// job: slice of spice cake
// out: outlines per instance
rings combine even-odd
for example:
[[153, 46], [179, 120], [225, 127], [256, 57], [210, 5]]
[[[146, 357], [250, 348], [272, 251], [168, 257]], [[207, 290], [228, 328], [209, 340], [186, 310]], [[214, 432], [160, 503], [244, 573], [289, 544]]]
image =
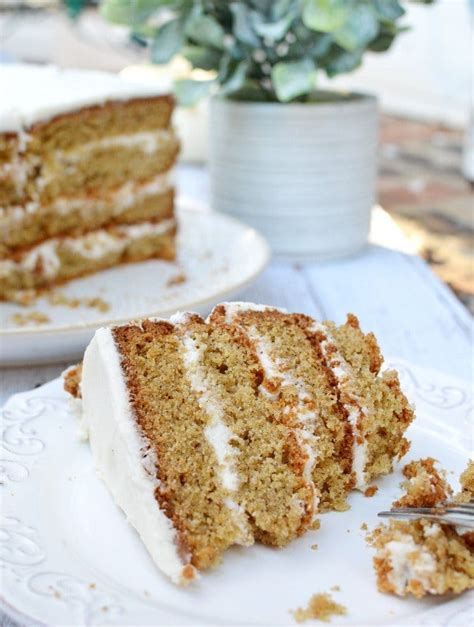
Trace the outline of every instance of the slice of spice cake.
[[[400, 389], [397, 374], [393, 371], [380, 372], [382, 359], [374, 334], [363, 335], [356, 316], [349, 315], [346, 324], [339, 327], [329, 322], [322, 324], [303, 314], [292, 314], [273, 308], [256, 306], [248, 303], [231, 303], [217, 306], [209, 318], [210, 322], [236, 326], [245, 333], [259, 354], [265, 377], [261, 391], [271, 397], [276, 406], [284, 404], [288, 418], [294, 426], [296, 437], [308, 451], [305, 472], [312, 476], [316, 493], [321, 500], [320, 509], [346, 509], [346, 494], [353, 487], [364, 491], [373, 479], [392, 470], [393, 459], [402, 457], [408, 449], [408, 443], [403, 434], [413, 418], [413, 412]], [[317, 456], [310, 454], [316, 441]]]
[[[352, 316], [345, 328], [319, 324], [307, 316], [247, 303], [227, 303], [217, 306], [206, 321], [196, 314], [178, 314], [169, 321], [150, 320], [98, 331], [86, 351], [82, 371], [71, 369], [65, 387], [74, 395], [82, 394], [83, 412], [98, 473], [141, 536], [158, 566], [178, 584], [193, 579], [198, 572], [218, 563], [227, 547], [234, 544], [249, 545], [255, 541], [282, 547], [311, 527], [319, 510], [344, 509], [347, 493], [355, 485], [362, 489], [377, 473], [390, 471], [392, 460], [404, 453], [408, 445], [402, 435], [413, 416], [393, 374], [379, 376], [372, 364], [382, 362], [373, 337], [364, 336]], [[398, 434], [395, 443], [372, 447], [378, 419], [381, 429]], [[379, 454], [383, 459], [376, 472], [371, 468]], [[357, 345], [358, 362], [350, 351]], [[364, 460], [360, 461], [359, 447], [363, 448]], [[339, 363], [329, 363], [329, 354]], [[363, 377], [363, 384], [354, 380]]]
[[[428, 594], [436, 595], [451, 593], [458, 594], [468, 589], [474, 588], [474, 533], [462, 528], [423, 519], [410, 521], [390, 520], [388, 524], [380, 524], [368, 537], [369, 543], [376, 551], [373, 561], [377, 579], [377, 584], [380, 591], [404, 597], [410, 595], [420, 598]], [[405, 467], [404, 472], [406, 479], [401, 485], [405, 492], [403, 496], [392, 504], [396, 507], [434, 507], [443, 503], [450, 499], [453, 491], [446, 480], [446, 473], [435, 466], [435, 460], [429, 458], [412, 462]], [[474, 495], [473, 486], [468, 484], [473, 465], [470, 461], [470, 465], [461, 477], [462, 499], [471, 499]]]
[[[174, 228], [164, 228], [174, 217], [174, 191], [170, 171], [178, 155], [179, 143], [171, 126], [173, 99], [161, 86], [134, 84], [110, 73], [13, 64], [0, 66], [0, 233], [0, 300], [24, 300], [23, 289], [39, 289], [119, 263], [154, 257], [167, 258], [174, 257]], [[160, 236], [143, 240], [137, 230], [140, 226], [143, 231], [161, 229]], [[108, 236], [113, 231], [115, 242]], [[117, 243], [117, 233], [123, 242]]]

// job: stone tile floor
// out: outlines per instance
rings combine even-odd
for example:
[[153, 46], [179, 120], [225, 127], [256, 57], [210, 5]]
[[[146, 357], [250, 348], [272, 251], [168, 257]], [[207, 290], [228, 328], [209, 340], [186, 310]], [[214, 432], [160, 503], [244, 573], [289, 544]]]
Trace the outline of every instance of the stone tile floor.
[[447, 283], [465, 305], [474, 313], [474, 187], [464, 179], [461, 169], [463, 132], [436, 125], [384, 115], [381, 122], [381, 139], [378, 192], [379, 202], [389, 213], [410, 240], [417, 252], [424, 257], [438, 276]]

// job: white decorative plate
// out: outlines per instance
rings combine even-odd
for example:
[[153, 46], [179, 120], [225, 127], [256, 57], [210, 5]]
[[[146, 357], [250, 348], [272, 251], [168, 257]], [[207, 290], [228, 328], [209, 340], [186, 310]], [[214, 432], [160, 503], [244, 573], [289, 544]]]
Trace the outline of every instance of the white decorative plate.
[[[379, 491], [373, 499], [353, 494], [349, 512], [322, 515], [321, 530], [309, 533], [280, 551], [262, 546], [230, 549], [221, 565], [184, 590], [174, 586], [155, 567], [139, 539], [94, 473], [89, 447], [77, 438], [77, 426], [58, 379], [38, 389], [14, 396], [2, 411], [0, 473], [3, 484], [2, 518], [0, 528], [0, 565], [2, 569], [3, 610], [22, 624], [89, 625], [288, 625], [294, 622], [288, 610], [305, 605], [312, 594], [340, 586], [333, 598], [347, 606], [348, 614], [332, 623], [366, 625], [467, 625], [472, 617], [472, 596], [465, 594], [457, 598], [399, 599], [376, 591], [370, 551], [365, 545], [361, 524], [376, 525], [376, 512], [386, 508], [399, 492], [400, 469], [379, 482]], [[464, 384], [433, 371], [425, 371], [399, 361], [391, 363], [399, 370], [404, 390], [417, 406], [418, 416], [409, 433], [413, 443], [407, 460], [432, 455], [457, 476], [466, 464], [470, 445], [469, 436], [472, 425], [473, 398]]]
[[[121, 266], [76, 280], [56, 290], [70, 299], [77, 298], [81, 299], [99, 297], [111, 308], [102, 314], [94, 308], [51, 305], [46, 297], [40, 298], [28, 308], [9, 303], [0, 303], [0, 366], [56, 362], [78, 358], [98, 327], [136, 318], [155, 316], [167, 317], [179, 310], [207, 311], [214, 303], [233, 297], [255, 279], [267, 264], [270, 254], [265, 240], [253, 229], [228, 216], [187, 206], [178, 207], [180, 230], [178, 238], [178, 261], [174, 263], [156, 260]], [[15, 319], [15, 313], [24, 318], [31, 312], [39, 312], [49, 317], [49, 322], [40, 326], [19, 326]], [[185, 282], [178, 282], [184, 276]]]

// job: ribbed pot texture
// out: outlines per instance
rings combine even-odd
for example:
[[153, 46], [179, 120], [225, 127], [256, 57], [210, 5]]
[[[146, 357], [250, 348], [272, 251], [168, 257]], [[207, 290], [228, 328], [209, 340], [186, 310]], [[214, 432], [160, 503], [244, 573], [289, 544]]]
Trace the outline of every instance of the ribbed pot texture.
[[322, 104], [314, 103], [289, 104], [240, 102], [217, 97], [212, 99], [210, 113], [210, 165], [212, 206], [216, 210], [231, 214], [253, 226], [266, 236], [274, 252], [286, 255], [324, 259], [352, 254], [364, 247], [367, 242], [371, 211], [375, 196], [376, 156], [378, 136], [378, 112], [376, 99], [372, 96], [354, 95], [353, 99]]

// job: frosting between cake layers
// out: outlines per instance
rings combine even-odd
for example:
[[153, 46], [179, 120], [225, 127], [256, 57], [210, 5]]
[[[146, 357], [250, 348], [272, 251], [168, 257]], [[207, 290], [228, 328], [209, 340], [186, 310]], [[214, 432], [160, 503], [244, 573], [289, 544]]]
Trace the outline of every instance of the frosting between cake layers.
[[388, 579], [395, 589], [396, 593], [403, 596], [410, 581], [414, 580], [419, 581], [426, 590], [434, 593], [437, 591], [432, 588], [430, 577], [436, 572], [436, 564], [434, 559], [430, 553], [423, 547], [416, 544], [411, 536], [403, 533], [400, 539], [391, 541], [386, 544], [384, 548], [384, 552], [389, 562], [391, 569], [387, 574]]
[[[122, 211], [130, 207], [136, 202], [153, 195], [168, 191], [173, 185], [174, 171], [167, 171], [156, 176], [145, 183], [138, 184], [134, 182], [128, 182], [109, 193], [106, 197], [96, 198], [86, 196], [68, 197], [59, 197], [48, 205], [48, 209], [61, 214], [66, 214], [72, 210], [101, 210], [113, 204], [114, 215], [118, 215]], [[38, 211], [43, 205], [37, 201], [31, 201], [22, 206], [18, 205], [7, 207], [0, 207], [0, 218], [2, 226], [8, 226], [21, 219], [27, 214], [32, 214]]]
[[[298, 401], [294, 411], [297, 422], [300, 426], [294, 431], [298, 444], [305, 454], [306, 458], [303, 473], [304, 479], [311, 488], [313, 493], [313, 514], [316, 514], [319, 503], [319, 495], [313, 480], [312, 473], [317, 459], [316, 450], [318, 439], [314, 433], [317, 414], [313, 409], [308, 409], [307, 403], [312, 398], [305, 387], [304, 382], [294, 377], [286, 370], [283, 360], [276, 359], [271, 356], [271, 346], [255, 327], [245, 328], [241, 327], [253, 343], [266, 379], [276, 382], [280, 387], [293, 386], [297, 389]], [[234, 321], [238, 314], [247, 311], [262, 311], [275, 310], [286, 314], [286, 310], [250, 303], [236, 302], [234, 303], [222, 303], [225, 309], [226, 323], [230, 324]], [[263, 394], [273, 400], [278, 400], [279, 391], [270, 392], [262, 382], [259, 389]]]
[[98, 474], [106, 484], [118, 505], [126, 512], [128, 521], [135, 527], [156, 564], [176, 583], [182, 583], [190, 577], [183, 578], [184, 567], [196, 577], [196, 573], [189, 563], [189, 556], [181, 557], [178, 549], [176, 532], [171, 521], [160, 508], [154, 493], [159, 483], [156, 474], [156, 454], [138, 427], [133, 413], [121, 364], [121, 359], [111, 329], [102, 328], [97, 331], [84, 356], [82, 379], [83, 416], [87, 426], [93, 458]]
[[[314, 433], [316, 422], [318, 417], [316, 412], [312, 409], [308, 409], [307, 402], [312, 399], [303, 382], [292, 376], [285, 369], [283, 360], [278, 360], [271, 357], [269, 344], [257, 331], [254, 326], [246, 330], [248, 336], [254, 343], [266, 379], [270, 379], [279, 383], [280, 387], [294, 386], [297, 391], [298, 401], [294, 411], [299, 427], [294, 431], [298, 444], [305, 454], [306, 458], [303, 473], [304, 479], [311, 488], [313, 493], [313, 514], [316, 514], [319, 503], [319, 495], [314, 483], [312, 474], [317, 458], [316, 454], [318, 438]], [[278, 399], [278, 391], [270, 395], [262, 383], [259, 388], [266, 395]]]
[[0, 261], [0, 275], [6, 275], [16, 270], [23, 271], [31, 271], [41, 265], [41, 271], [45, 277], [52, 278], [58, 274], [61, 266], [60, 253], [61, 249], [69, 250], [85, 258], [97, 259], [110, 253], [123, 251], [131, 241], [143, 237], [164, 234], [172, 230], [176, 225], [174, 218], [164, 220], [158, 223], [145, 222], [137, 224], [115, 226], [113, 232], [105, 229], [100, 229], [76, 238], [53, 238], [34, 247], [18, 261], [7, 259]]
[[[203, 350], [189, 332], [185, 332], [182, 337], [183, 359], [191, 389], [196, 393], [199, 405], [209, 418], [209, 422], [204, 429], [204, 436], [214, 452], [219, 466], [218, 476], [222, 487], [229, 493], [224, 502], [241, 532], [241, 536], [238, 541], [241, 544], [251, 544], [252, 540], [248, 530], [248, 524], [244, 509], [230, 495], [238, 490], [240, 481], [235, 465], [236, 450], [231, 446], [230, 442], [235, 436], [232, 431], [225, 423], [223, 408], [217, 397], [212, 393], [212, 388], [206, 378], [205, 372], [200, 363]], [[178, 325], [186, 322], [187, 314], [178, 314], [169, 319], [172, 323]]]
[[[355, 487], [360, 490], [364, 490], [367, 486], [365, 478], [365, 467], [367, 459], [367, 444], [359, 425], [360, 419], [366, 415], [367, 409], [360, 404], [360, 399], [346, 387], [344, 391], [346, 396], [351, 402], [342, 404], [348, 413], [348, 419], [352, 429], [353, 434], [352, 455], [352, 469], [354, 473], [356, 481]], [[352, 376], [350, 367], [337, 347], [334, 339], [326, 326], [323, 324], [316, 322], [311, 327], [312, 332], [318, 332], [324, 335], [325, 339], [320, 343], [322, 353], [327, 362], [328, 367], [330, 368], [340, 385], [344, 385], [350, 382]]]
[[246, 311], [255, 311], [260, 312], [272, 310], [281, 312], [282, 313], [287, 313], [286, 309], [265, 305], [263, 305], [247, 302], [234, 301], [236, 302], [224, 302], [220, 304], [224, 306], [226, 314], [226, 323], [230, 325], [237, 314]]
[[135, 148], [139, 149], [145, 154], [150, 155], [157, 151], [158, 148], [173, 138], [175, 133], [171, 130], [161, 129], [150, 131], [143, 131], [105, 137], [79, 145], [71, 150], [56, 150], [54, 154], [59, 161], [64, 161], [68, 163], [73, 163], [84, 158], [88, 158], [88, 154], [98, 149], [119, 148]]

